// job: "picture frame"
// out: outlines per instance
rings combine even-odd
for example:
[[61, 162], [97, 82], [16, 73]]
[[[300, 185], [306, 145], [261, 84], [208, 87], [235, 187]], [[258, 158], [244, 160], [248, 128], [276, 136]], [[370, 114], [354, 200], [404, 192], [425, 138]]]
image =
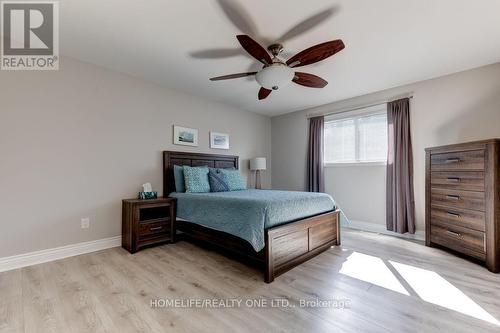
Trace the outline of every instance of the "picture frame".
[[213, 149], [223, 149], [227, 150], [230, 149], [229, 136], [229, 134], [216, 132], [210, 132], [210, 148]]
[[173, 143], [177, 145], [193, 146], [196, 147], [198, 146], [198, 131], [199, 130], [190, 128], [174, 125], [173, 134]]

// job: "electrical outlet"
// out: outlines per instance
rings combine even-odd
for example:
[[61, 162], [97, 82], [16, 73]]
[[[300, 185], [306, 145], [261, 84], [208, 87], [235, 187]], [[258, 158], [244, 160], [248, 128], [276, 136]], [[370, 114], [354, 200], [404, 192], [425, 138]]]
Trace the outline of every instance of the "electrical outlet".
[[81, 228], [84, 229], [88, 229], [90, 226], [90, 218], [86, 217], [88, 218], [82, 218], [81, 221]]

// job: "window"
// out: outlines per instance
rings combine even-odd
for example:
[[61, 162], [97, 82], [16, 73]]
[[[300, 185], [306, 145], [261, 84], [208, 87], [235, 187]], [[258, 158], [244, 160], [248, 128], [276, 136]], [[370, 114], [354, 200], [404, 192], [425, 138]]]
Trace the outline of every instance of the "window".
[[386, 162], [387, 156], [387, 116], [385, 111], [379, 111], [374, 113], [366, 114], [366, 109], [364, 114], [340, 118], [333, 116], [326, 119], [325, 123], [324, 140], [325, 144], [324, 151], [324, 159], [326, 164], [341, 163]]

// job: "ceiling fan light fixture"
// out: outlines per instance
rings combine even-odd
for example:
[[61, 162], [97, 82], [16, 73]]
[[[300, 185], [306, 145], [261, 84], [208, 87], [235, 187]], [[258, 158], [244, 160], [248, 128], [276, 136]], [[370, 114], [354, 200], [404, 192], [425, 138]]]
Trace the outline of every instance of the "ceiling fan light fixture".
[[293, 80], [295, 73], [293, 69], [282, 63], [274, 63], [269, 66], [265, 67], [256, 74], [256, 81], [263, 87], [267, 89], [273, 90], [277, 90], [282, 87], [288, 85]]
[[271, 94], [272, 90], [277, 90], [293, 82], [299, 85], [312, 88], [323, 88], [329, 83], [320, 77], [309, 73], [299, 72], [295, 72], [294, 68], [316, 63], [336, 54], [345, 48], [343, 41], [339, 39], [315, 45], [304, 50], [284, 62], [278, 56], [284, 47], [277, 43], [269, 46], [268, 50], [273, 55], [272, 59], [270, 55], [260, 44], [247, 35], [238, 35], [237, 38], [244, 50], [255, 59], [264, 64], [264, 68], [257, 72], [251, 72], [226, 75], [210, 78], [211, 81], [225, 80], [245, 77], [255, 75], [256, 80], [261, 87], [258, 93], [258, 99], [261, 100], [265, 99]]

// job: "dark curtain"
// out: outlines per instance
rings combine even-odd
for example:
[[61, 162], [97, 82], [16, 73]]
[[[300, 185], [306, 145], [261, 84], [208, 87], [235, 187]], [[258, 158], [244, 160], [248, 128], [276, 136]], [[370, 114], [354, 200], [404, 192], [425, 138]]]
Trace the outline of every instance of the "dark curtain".
[[388, 133], [388, 151], [387, 174], [387, 200], [386, 204], [387, 218], [387, 230], [393, 231], [399, 233], [415, 233], [415, 212], [413, 178], [413, 160], [410, 127], [409, 99], [407, 98], [387, 103]]
[[324, 192], [324, 165], [323, 167], [324, 139], [323, 135], [324, 129], [324, 116], [310, 118], [309, 131], [308, 154], [308, 184], [308, 192]]

